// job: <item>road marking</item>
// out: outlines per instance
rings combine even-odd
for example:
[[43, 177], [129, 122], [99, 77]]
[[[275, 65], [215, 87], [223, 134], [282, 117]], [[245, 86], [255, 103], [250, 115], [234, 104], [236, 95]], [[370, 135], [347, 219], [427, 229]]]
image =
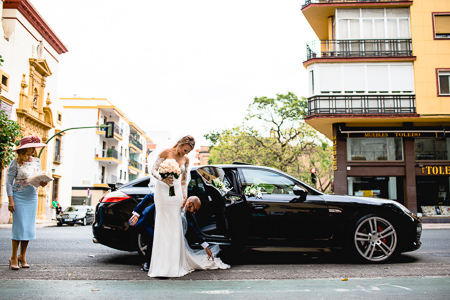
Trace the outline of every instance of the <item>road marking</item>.
[[214, 291], [205, 291], [199, 292], [202, 294], [231, 294], [235, 292], [228, 290], [216, 290]]

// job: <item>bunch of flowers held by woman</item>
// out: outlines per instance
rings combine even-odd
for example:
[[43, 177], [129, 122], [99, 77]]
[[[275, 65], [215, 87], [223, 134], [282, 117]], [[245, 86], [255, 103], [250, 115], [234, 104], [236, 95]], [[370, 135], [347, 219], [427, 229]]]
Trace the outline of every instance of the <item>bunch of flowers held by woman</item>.
[[252, 184], [252, 185], [247, 186], [244, 191], [244, 194], [247, 196], [251, 197], [262, 198], [262, 193], [264, 190], [264, 188], [257, 185]]
[[219, 179], [221, 178], [214, 178], [212, 181], [213, 186], [219, 190], [224, 192], [226, 193], [232, 189], [233, 188], [227, 188], [222, 180]]
[[[158, 171], [162, 179], [165, 179], [171, 177], [175, 179], [178, 179], [181, 173], [181, 170], [178, 163], [175, 159], [166, 159], [161, 163], [159, 168]], [[169, 187], [169, 196], [175, 196], [175, 190], [173, 185]]]

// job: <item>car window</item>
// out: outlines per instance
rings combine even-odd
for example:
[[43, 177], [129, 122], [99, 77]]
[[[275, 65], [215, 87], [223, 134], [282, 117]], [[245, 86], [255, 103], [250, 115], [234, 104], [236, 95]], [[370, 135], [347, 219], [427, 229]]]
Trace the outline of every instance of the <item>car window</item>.
[[277, 173], [265, 170], [243, 168], [241, 169], [245, 179], [244, 190], [245, 187], [253, 184], [259, 186], [263, 188], [262, 193], [265, 194], [279, 194], [294, 195], [293, 188], [296, 184], [294, 181]]

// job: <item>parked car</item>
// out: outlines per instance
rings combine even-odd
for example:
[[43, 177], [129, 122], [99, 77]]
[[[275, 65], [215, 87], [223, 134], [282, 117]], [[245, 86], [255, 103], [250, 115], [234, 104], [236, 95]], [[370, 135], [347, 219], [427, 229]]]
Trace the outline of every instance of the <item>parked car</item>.
[[[198, 229], [208, 243], [222, 245], [232, 249], [250, 248], [256, 250], [270, 249], [275, 250], [322, 251], [341, 250], [366, 262], [383, 262], [400, 253], [419, 249], [422, 228], [421, 221], [405, 207], [396, 201], [372, 198], [332, 195], [324, 194], [293, 177], [278, 170], [261, 166], [241, 164], [198, 166], [192, 168], [188, 191], [189, 196], [196, 195], [201, 199], [202, 206], [195, 216]], [[128, 222], [133, 209], [145, 195], [152, 191], [148, 186], [151, 178], [145, 177], [124, 185], [118, 189], [104, 195], [97, 207], [95, 219], [93, 226], [94, 241], [119, 250], [137, 251], [142, 254], [146, 244], [146, 239], [142, 229], [130, 226]], [[259, 199], [257, 193], [249, 194], [249, 187], [253, 185], [262, 189]], [[226, 189], [214, 188], [214, 179], [220, 179]], [[199, 247], [192, 243], [191, 247]]]
[[77, 223], [84, 225], [92, 224], [94, 222], [95, 214], [95, 206], [77, 205], [75, 206], [70, 206], [65, 209], [61, 214], [57, 216], [57, 226], [62, 226], [63, 224], [67, 224], [72, 226]]

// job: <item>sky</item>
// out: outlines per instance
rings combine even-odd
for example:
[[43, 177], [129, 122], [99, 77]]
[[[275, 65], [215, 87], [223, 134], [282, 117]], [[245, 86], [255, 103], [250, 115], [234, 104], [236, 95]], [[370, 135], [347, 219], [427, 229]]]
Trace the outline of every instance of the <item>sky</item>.
[[221, 130], [242, 124], [248, 106], [255, 97], [265, 96], [270, 97], [291, 92], [299, 96], [307, 96], [307, 72], [302, 63], [306, 56], [306, 43], [318, 39], [301, 13], [302, 0], [76, 0], [32, 0], [30, 1], [70, 51], [60, 56], [58, 87], [59, 97], [90, 97], [107, 98], [151, 137], [150, 131], [168, 131], [173, 139], [189, 133], [195, 137], [198, 145], [208, 145], [203, 135], [213, 130]]

